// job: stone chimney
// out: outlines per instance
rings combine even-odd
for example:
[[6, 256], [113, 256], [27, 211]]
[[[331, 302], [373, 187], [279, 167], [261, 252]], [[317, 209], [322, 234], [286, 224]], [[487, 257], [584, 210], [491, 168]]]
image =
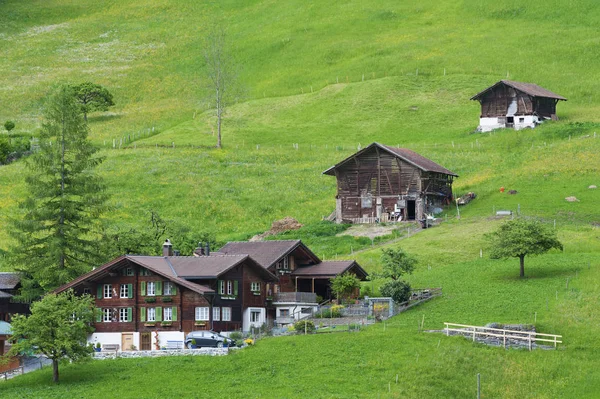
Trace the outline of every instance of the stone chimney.
[[173, 256], [173, 248], [171, 243], [169, 239], [166, 239], [163, 245], [163, 256]]

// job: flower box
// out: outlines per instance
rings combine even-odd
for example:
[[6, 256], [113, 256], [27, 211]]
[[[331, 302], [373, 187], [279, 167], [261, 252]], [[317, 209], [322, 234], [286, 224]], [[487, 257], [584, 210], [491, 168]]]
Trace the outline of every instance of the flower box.
[[253, 291], [253, 295], [258, 296], [262, 294], [258, 291]]
[[164, 327], [168, 327], [172, 326], [172, 322], [161, 322], [161, 326]]
[[197, 321], [193, 324], [196, 326], [206, 326], [206, 322], [199, 322]]
[[156, 324], [156, 322], [146, 322], [145, 321], [144, 326], [149, 327], [154, 327]]
[[143, 300], [147, 303], [154, 303], [156, 302], [156, 298], [152, 297], [148, 297], [150, 298], [146, 298]]
[[162, 298], [162, 302], [172, 302], [173, 300], [173, 298], [169, 296], [170, 297], [164, 297]]

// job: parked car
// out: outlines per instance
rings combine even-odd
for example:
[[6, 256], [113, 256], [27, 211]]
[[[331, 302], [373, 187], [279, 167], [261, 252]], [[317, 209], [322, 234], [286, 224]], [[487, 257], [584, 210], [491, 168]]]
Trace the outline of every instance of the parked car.
[[225, 344], [233, 341], [213, 331], [191, 331], [186, 337], [185, 344], [188, 349], [203, 347], [216, 347], [220, 348], [224, 346], [224, 342]]

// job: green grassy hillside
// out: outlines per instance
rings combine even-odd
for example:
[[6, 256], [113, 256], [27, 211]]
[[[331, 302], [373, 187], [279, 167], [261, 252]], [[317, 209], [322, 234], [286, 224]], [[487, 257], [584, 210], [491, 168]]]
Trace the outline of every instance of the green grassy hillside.
[[[193, 232], [212, 230], [219, 240], [240, 240], [267, 229], [273, 220], [292, 215], [308, 226], [298, 233], [327, 257], [349, 257], [351, 249], [365, 249], [369, 242], [329, 236], [335, 229], [316, 223], [335, 208], [335, 180], [320, 172], [373, 141], [414, 149], [460, 175], [454, 186], [457, 194], [475, 190], [479, 197], [462, 210], [458, 221], [455, 208], [444, 210], [445, 224], [396, 242], [421, 260], [410, 282], [415, 286], [443, 286], [445, 296], [359, 334], [280, 338], [261, 341], [257, 346], [226, 358], [111, 361], [65, 366], [60, 387], [52, 387], [48, 370], [13, 379], [1, 389], [9, 397], [180, 397], [475, 397], [475, 374], [482, 373], [484, 398], [583, 398], [599, 396], [598, 354], [599, 236], [598, 191], [587, 187], [600, 184], [600, 111], [597, 26], [600, 10], [594, 0], [521, 2], [516, 0], [307, 2], [245, 1], [198, 2], [125, 0], [109, 2], [51, 0], [45, 1], [0, 1], [0, 121], [15, 120], [17, 135], [35, 135], [40, 125], [43, 98], [55, 84], [88, 80], [108, 86], [118, 104], [109, 112], [90, 115], [90, 136], [106, 158], [99, 170], [107, 182], [113, 208], [105, 217], [108, 223], [143, 228], [149, 209]], [[560, 120], [531, 130], [475, 134], [480, 106], [469, 97], [507, 75], [510, 79], [535, 82], [570, 99], [557, 105]], [[217, 20], [226, 25], [248, 98], [229, 109], [224, 127], [224, 150], [215, 150], [214, 120], [206, 106], [201, 43], [209, 25]], [[527, 279], [518, 280], [518, 261], [489, 261], [482, 236], [500, 223], [493, 216], [496, 209], [508, 209], [555, 223], [566, 250], [526, 260]], [[564, 335], [565, 345], [556, 351], [507, 351], [475, 345], [465, 340], [416, 332], [424, 314], [426, 328], [441, 329], [444, 321], [463, 323], [531, 323], [536, 312], [539, 330]], [[0, 226], [4, 227], [24, 194], [23, 161], [0, 167]], [[379, 248], [354, 254], [368, 272], [379, 269]], [[0, 250], [11, 243], [11, 232], [2, 227]], [[498, 192], [500, 186], [519, 191], [516, 196]], [[576, 196], [580, 202], [565, 202], [566, 196]]]

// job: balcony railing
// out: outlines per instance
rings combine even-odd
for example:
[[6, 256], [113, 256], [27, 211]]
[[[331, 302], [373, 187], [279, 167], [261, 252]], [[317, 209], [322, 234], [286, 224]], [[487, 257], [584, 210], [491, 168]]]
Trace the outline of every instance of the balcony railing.
[[294, 303], [316, 303], [316, 293], [300, 292], [286, 292], [284, 293], [279, 293], [275, 295], [275, 302]]

